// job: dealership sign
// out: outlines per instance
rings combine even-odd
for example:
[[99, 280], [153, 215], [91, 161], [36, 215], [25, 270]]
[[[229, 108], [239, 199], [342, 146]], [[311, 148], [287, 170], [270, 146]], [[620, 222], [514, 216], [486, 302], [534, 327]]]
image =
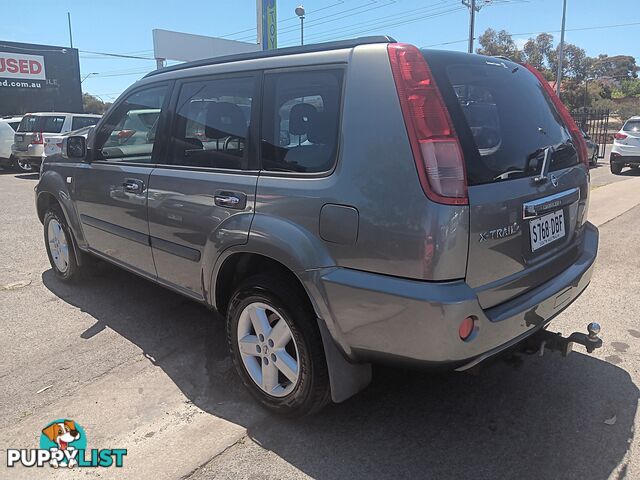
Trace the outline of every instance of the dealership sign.
[[0, 78], [10, 78], [30, 80], [46, 80], [44, 60], [44, 56], [20, 54], [4, 52], [0, 52]]

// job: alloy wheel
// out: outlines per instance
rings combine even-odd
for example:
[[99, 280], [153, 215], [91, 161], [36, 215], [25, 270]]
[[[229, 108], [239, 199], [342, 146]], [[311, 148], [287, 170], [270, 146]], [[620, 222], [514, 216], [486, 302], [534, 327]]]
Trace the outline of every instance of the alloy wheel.
[[59, 221], [55, 219], [51, 219], [48, 224], [47, 237], [50, 253], [56, 267], [63, 275], [69, 267], [69, 248], [65, 234]]
[[300, 360], [298, 348], [290, 328], [282, 314], [273, 307], [264, 303], [255, 302], [246, 306], [241, 313], [238, 321], [237, 332], [238, 349], [245, 369], [255, 384], [267, 394], [276, 397], [284, 397], [293, 391], [298, 383], [300, 371]]

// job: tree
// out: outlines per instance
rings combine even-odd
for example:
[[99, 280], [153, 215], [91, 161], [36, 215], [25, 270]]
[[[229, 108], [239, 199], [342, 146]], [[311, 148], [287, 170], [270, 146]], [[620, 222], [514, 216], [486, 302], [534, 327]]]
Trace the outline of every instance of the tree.
[[521, 61], [521, 54], [511, 36], [507, 31], [503, 30], [497, 32], [489, 27], [479, 38], [479, 42], [481, 47], [477, 49], [477, 53], [490, 56], [504, 56], [517, 61]]
[[83, 103], [83, 109], [85, 113], [102, 114], [110, 107], [111, 103], [107, 102], [104, 102], [100, 99], [94, 96], [87, 93], [83, 93], [82, 99]]
[[637, 78], [640, 69], [636, 64], [635, 57], [626, 55], [609, 56], [605, 54], [600, 54], [594, 61], [594, 69], [598, 76], [607, 77], [612, 77], [617, 79], [621, 79], [625, 77], [633, 78]]
[[530, 38], [525, 44], [523, 48], [523, 60], [532, 65], [537, 69], [541, 71], [546, 70], [549, 64], [549, 55], [553, 48], [553, 35], [546, 33], [541, 33], [535, 38]]

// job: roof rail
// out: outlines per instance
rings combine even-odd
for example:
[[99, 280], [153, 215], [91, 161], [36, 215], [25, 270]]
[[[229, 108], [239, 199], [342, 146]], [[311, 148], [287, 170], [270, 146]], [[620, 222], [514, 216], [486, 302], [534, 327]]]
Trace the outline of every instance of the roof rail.
[[379, 43], [392, 43], [397, 41], [393, 37], [387, 36], [365, 36], [352, 39], [290, 47], [268, 50], [221, 56], [177, 64], [153, 71], [147, 74], [144, 78], [150, 77], [158, 74], [186, 69], [194, 67], [213, 65], [217, 64], [247, 60], [315, 52], [348, 48], [352, 48], [359, 45]]

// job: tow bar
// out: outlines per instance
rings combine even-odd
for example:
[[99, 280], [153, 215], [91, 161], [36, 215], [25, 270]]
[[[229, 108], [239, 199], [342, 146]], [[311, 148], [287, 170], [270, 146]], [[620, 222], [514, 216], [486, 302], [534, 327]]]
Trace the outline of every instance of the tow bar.
[[543, 356], [545, 348], [551, 351], [560, 351], [565, 358], [572, 350], [574, 343], [580, 344], [584, 346], [588, 353], [592, 353], [595, 349], [602, 347], [602, 341], [598, 336], [601, 329], [600, 324], [593, 322], [587, 325], [587, 334], [579, 332], [575, 332], [567, 337], [563, 337], [560, 333], [551, 332], [543, 329], [531, 336], [527, 341], [527, 351], [531, 353], [538, 353], [539, 356]]

